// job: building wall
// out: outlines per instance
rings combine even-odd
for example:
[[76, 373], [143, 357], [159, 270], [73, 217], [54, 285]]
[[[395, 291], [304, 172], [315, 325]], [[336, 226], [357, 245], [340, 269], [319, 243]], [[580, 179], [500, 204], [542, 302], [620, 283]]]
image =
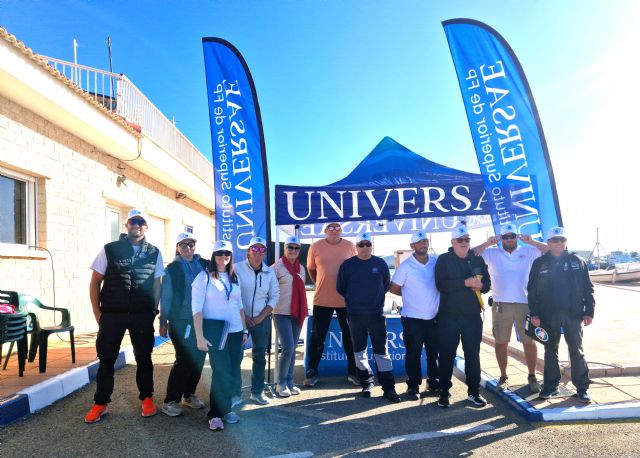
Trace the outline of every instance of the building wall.
[[[176, 235], [184, 230], [185, 225], [193, 226], [198, 242], [198, 251], [208, 258], [214, 239], [213, 219], [209, 209], [188, 199], [176, 200], [176, 191], [133, 168], [130, 163], [120, 161], [8, 99], [0, 97], [0, 167], [25, 174], [36, 178], [37, 245], [42, 248], [19, 257], [0, 252], [0, 289], [29, 293], [40, 298], [47, 305], [54, 305], [70, 309], [73, 323], [79, 333], [97, 330], [87, 293], [91, 271], [89, 267], [95, 256], [108, 239], [106, 206], [119, 210], [124, 222], [127, 212], [133, 207], [142, 208], [150, 216], [164, 221], [163, 246], [160, 247], [166, 263], [173, 259]], [[149, 224], [148, 235], [161, 229], [153, 221]], [[125, 184], [119, 184], [117, 178], [121, 173], [127, 177]]]

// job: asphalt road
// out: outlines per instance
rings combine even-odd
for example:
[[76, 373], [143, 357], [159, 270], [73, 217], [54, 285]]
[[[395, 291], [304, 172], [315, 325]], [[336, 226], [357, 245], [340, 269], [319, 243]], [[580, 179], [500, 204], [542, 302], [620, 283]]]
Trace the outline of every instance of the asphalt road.
[[[135, 365], [116, 372], [116, 387], [109, 414], [99, 424], [85, 425], [82, 418], [91, 405], [95, 388], [92, 384], [34, 415], [0, 430], [0, 457], [53, 456], [166, 456], [271, 457], [280, 455], [328, 457], [339, 456], [399, 456], [403, 457], [454, 456], [528, 457], [533, 456], [640, 457], [640, 422], [612, 422], [569, 424], [529, 424], [491, 393], [484, 393], [490, 404], [483, 409], [474, 408], [466, 402], [466, 386], [458, 380], [454, 381], [451, 409], [440, 409], [435, 405], [436, 397], [392, 405], [382, 398], [381, 388], [375, 387], [373, 399], [359, 398], [357, 389], [342, 379], [325, 379], [314, 389], [304, 390], [300, 396], [275, 400], [267, 407], [248, 404], [237, 410], [242, 419], [239, 424], [226, 426], [223, 432], [209, 431], [205, 411], [185, 408], [184, 416], [171, 418], [160, 413], [153, 418], [142, 418], [135, 382]], [[157, 404], [161, 403], [173, 354], [172, 345], [166, 345], [154, 351]], [[207, 401], [209, 370], [205, 369], [198, 391], [200, 397]], [[246, 357], [242, 373], [248, 377], [251, 360]], [[398, 393], [404, 392], [404, 383], [398, 383]]]

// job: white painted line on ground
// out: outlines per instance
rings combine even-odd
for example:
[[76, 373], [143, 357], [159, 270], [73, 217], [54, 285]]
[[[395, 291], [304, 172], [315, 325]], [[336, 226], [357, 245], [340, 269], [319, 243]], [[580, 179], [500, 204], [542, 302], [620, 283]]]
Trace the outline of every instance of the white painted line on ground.
[[405, 441], [409, 441], [429, 439], [433, 439], [442, 437], [446, 437], [454, 435], [469, 434], [490, 431], [496, 429], [492, 426], [487, 424], [472, 427], [468, 426], [460, 426], [439, 431], [435, 431], [411, 434], [381, 439], [381, 442], [390, 444], [391, 443], [396, 443]]
[[291, 454], [275, 455], [267, 458], [302, 458], [311, 457], [315, 455], [310, 451], [303, 451], [305, 452], [289, 453]]

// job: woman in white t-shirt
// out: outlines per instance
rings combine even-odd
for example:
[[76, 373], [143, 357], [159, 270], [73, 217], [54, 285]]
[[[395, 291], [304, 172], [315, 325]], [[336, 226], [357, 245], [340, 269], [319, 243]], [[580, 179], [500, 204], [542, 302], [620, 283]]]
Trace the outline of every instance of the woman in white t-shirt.
[[210, 264], [210, 272], [201, 272], [195, 279], [192, 285], [192, 308], [197, 345], [199, 350], [208, 352], [212, 371], [210, 389], [210, 409], [207, 415], [209, 419], [209, 429], [216, 431], [224, 429], [223, 421], [229, 423], [237, 423], [239, 419], [238, 415], [231, 411], [231, 382], [233, 374], [239, 371], [239, 364], [243, 346], [247, 338], [247, 334], [239, 284], [233, 269], [232, 245], [226, 241], [217, 241], [214, 245], [214, 250]]

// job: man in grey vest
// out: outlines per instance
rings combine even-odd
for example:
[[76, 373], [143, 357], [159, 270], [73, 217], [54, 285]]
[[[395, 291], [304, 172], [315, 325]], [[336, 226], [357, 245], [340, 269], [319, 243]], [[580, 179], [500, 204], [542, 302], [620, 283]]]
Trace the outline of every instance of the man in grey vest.
[[99, 367], [96, 378], [97, 389], [94, 398], [95, 404], [85, 417], [85, 423], [97, 423], [107, 411], [114, 385], [114, 367], [125, 332], [129, 331], [137, 365], [136, 380], [142, 405], [142, 417], [150, 417], [157, 413], [153, 400], [153, 367], [151, 357], [154, 344], [154, 318], [157, 313], [161, 290], [160, 280], [164, 270], [162, 256], [158, 248], [148, 243], [145, 238], [148, 218], [141, 210], [134, 209], [129, 212], [126, 224], [127, 234], [121, 234], [120, 239], [105, 245], [91, 265], [90, 298], [95, 318], [99, 325], [96, 347], [99, 360]]

